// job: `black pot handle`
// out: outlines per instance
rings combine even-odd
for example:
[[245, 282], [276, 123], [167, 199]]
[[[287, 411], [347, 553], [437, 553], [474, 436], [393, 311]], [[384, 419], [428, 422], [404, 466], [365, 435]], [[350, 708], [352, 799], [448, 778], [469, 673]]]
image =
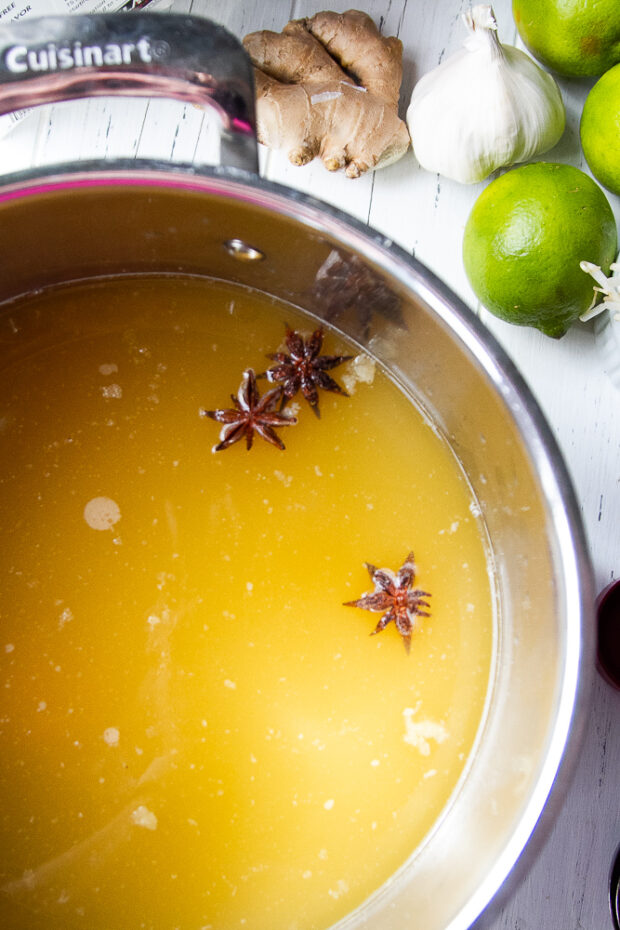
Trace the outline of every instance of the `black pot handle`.
[[201, 106], [208, 105], [219, 114], [221, 121], [221, 163], [257, 173], [258, 167], [254, 109], [254, 87], [251, 63], [240, 42], [221, 26], [203, 18], [174, 14], [119, 13], [44, 17], [0, 26], [0, 115], [32, 106], [91, 96], [166, 97]]

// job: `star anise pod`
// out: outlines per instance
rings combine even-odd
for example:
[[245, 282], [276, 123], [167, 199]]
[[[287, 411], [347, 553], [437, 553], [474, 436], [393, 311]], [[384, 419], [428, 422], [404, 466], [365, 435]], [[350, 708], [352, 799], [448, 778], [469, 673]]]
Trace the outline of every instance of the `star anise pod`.
[[300, 390], [318, 416], [318, 390], [321, 389], [348, 396], [346, 391], [326, 372], [353, 358], [350, 356], [336, 356], [320, 355], [324, 336], [323, 328], [317, 328], [307, 340], [300, 333], [287, 327], [285, 341], [288, 352], [277, 352], [266, 356], [276, 363], [265, 374], [270, 382], [281, 384], [285, 400], [289, 400]]
[[220, 433], [220, 442], [212, 448], [214, 452], [223, 450], [245, 437], [247, 450], [251, 449], [255, 433], [265, 440], [282, 449], [286, 448], [274, 428], [294, 425], [298, 422], [295, 417], [278, 412], [277, 408], [280, 402], [283, 391], [281, 386], [267, 392], [261, 397], [257, 388], [255, 371], [248, 369], [243, 373], [243, 379], [236, 396], [232, 395], [233, 408], [210, 410], [200, 410], [201, 414], [224, 424]]
[[371, 635], [381, 632], [390, 622], [394, 622], [403, 639], [406, 651], [410, 650], [411, 638], [416, 616], [430, 616], [423, 608], [431, 606], [423, 599], [432, 596], [427, 592], [412, 588], [415, 576], [414, 553], [410, 552], [401, 568], [395, 573], [388, 569], [379, 569], [369, 563], [365, 563], [376, 589], [354, 601], [346, 602], [344, 606], [352, 606], [375, 612], [384, 612]]

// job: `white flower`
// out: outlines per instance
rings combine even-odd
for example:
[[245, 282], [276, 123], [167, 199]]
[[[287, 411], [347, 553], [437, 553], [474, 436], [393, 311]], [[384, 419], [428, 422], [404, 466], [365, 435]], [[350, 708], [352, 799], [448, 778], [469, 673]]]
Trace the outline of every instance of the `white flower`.
[[[580, 320], [584, 322], [596, 316], [607, 309], [612, 312], [614, 320], [620, 321], [620, 255], [618, 261], [610, 265], [610, 276], [608, 277], [603, 273], [600, 267], [590, 262], [583, 261], [579, 264], [583, 271], [591, 275], [599, 286], [594, 287], [594, 296], [591, 306], [580, 316]], [[598, 303], [598, 294], [604, 295], [604, 300]]]

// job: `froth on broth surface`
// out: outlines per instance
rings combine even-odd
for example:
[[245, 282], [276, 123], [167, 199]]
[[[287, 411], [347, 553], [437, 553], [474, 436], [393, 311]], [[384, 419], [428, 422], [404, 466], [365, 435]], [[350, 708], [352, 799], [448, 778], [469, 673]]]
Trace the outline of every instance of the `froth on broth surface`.
[[[220, 426], [200, 415], [201, 408], [230, 407], [245, 367], [266, 370], [266, 354], [282, 347], [286, 323], [307, 334], [317, 323], [260, 295], [205, 280], [145, 277], [107, 280], [57, 288], [4, 308], [0, 319], [2, 452], [0, 498], [4, 542], [0, 559], [0, 794], [0, 925], [29, 930], [37, 919], [49, 930], [233, 930], [322, 930], [357, 907], [409, 858], [440, 815], [463, 770], [483, 714], [493, 643], [493, 610], [484, 540], [474, 499], [448, 447], [384, 371], [349, 362], [331, 373], [351, 396], [320, 393], [321, 418], [297, 395], [298, 425], [281, 431], [285, 452], [256, 438], [249, 453], [242, 442], [215, 454]], [[431, 593], [431, 617], [419, 617], [409, 656], [394, 625], [371, 637], [380, 615], [342, 605], [373, 589], [364, 562], [397, 570], [414, 549], [417, 586]], [[325, 354], [355, 354], [356, 350], [326, 332]]]

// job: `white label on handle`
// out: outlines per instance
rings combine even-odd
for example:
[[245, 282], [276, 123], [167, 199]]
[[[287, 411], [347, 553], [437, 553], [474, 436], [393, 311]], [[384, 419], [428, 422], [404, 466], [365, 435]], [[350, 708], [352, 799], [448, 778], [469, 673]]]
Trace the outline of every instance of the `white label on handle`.
[[[0, 25], [4, 21], [18, 21], [25, 18], [59, 15], [114, 12], [127, 11], [145, 6], [150, 0], [7, 0], [0, 0]], [[0, 117], [0, 138], [4, 136], [28, 114], [29, 110], [19, 110]], [[167, 9], [173, 0], [151, 0], [151, 9]]]

